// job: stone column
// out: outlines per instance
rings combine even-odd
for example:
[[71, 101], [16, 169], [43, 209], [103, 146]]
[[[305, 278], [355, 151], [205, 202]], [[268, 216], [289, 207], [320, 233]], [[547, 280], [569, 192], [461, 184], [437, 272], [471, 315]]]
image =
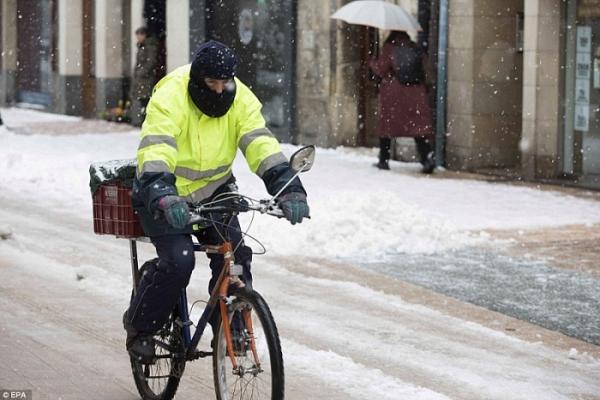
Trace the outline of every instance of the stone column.
[[519, 154], [518, 145], [521, 131], [522, 83], [522, 56], [516, 47], [516, 29], [517, 13], [523, 11], [523, 0], [506, 0], [498, 3], [482, 0], [450, 0], [449, 21], [447, 130], [449, 135], [447, 141], [447, 166], [456, 169], [467, 169], [513, 167], [518, 165]]
[[131, 13], [130, 18], [131, 22], [131, 26], [129, 38], [131, 48], [130, 67], [131, 75], [135, 65], [136, 61], [137, 49], [137, 41], [135, 35], [135, 31], [140, 27], [145, 25], [143, 13], [144, 0], [131, 0]]
[[320, 2], [306, 1], [299, 1], [297, 5], [297, 31], [296, 91], [297, 101], [296, 106], [297, 118], [297, 141], [301, 143], [329, 146], [336, 145], [332, 138], [332, 126], [330, 118], [330, 108], [334, 109], [338, 108], [331, 95], [332, 64], [331, 57], [336, 57], [332, 52], [336, 45], [335, 34], [331, 32], [332, 24], [328, 17], [335, 8], [337, 1], [324, 1]]
[[82, 63], [82, 0], [58, 0], [58, 72], [55, 83], [56, 90], [55, 91], [54, 111], [62, 114], [77, 115], [81, 115], [81, 85]]
[[17, 0], [3, 0], [1, 6], [1, 21], [0, 28], [2, 32], [1, 36], [2, 40], [1, 47], [2, 68], [0, 72], [0, 105], [4, 106], [16, 101], [16, 82], [17, 60], [17, 30], [16, 26], [17, 6]]
[[190, 62], [189, 22], [189, 15], [190, 9], [189, 4], [189, 0], [178, 0], [176, 1], [167, 1], [166, 18], [167, 34], [166, 38], [167, 62], [167, 73], [172, 71], [178, 67]]
[[124, 63], [129, 62], [123, 59], [123, 41], [130, 36], [126, 26], [123, 22], [122, 0], [95, 1], [95, 57], [96, 95], [96, 107], [97, 113], [101, 113], [107, 109], [115, 107], [124, 96], [123, 79]]
[[554, 177], [559, 173], [559, 132], [561, 132], [560, 87], [561, 61], [560, 57], [562, 38], [561, 25], [562, 17], [561, 0], [526, 0], [525, 6], [524, 59], [522, 141], [521, 145], [522, 153], [522, 167], [523, 173], [528, 179]]

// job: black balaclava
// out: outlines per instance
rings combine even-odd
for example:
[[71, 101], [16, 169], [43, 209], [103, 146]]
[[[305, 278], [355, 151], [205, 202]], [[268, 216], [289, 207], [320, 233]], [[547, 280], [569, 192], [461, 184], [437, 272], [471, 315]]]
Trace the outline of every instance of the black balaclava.
[[231, 49], [225, 45], [219, 42], [211, 40], [199, 46], [195, 53], [194, 59], [191, 65], [190, 74], [190, 80], [188, 86], [188, 90], [193, 101], [200, 111], [211, 117], [220, 117], [226, 114], [230, 108], [234, 100], [236, 93], [236, 88], [234, 80], [231, 84], [226, 85], [225, 90], [220, 94], [209, 89], [203, 79], [208, 78], [223, 80], [233, 79], [235, 75], [236, 63], [236, 58]]

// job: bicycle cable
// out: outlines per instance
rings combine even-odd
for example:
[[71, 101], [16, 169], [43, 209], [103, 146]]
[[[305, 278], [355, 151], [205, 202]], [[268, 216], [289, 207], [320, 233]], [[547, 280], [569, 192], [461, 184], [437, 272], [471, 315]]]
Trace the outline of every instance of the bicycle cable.
[[229, 225], [219, 221], [209, 219], [210, 222], [212, 222], [214, 228], [224, 241], [226, 241], [218, 229], [215, 225], [220, 225], [226, 228], [226, 229], [230, 229], [241, 234], [243, 238], [249, 238], [263, 249], [261, 252], [255, 252], [253, 251], [252, 255], [263, 255], [267, 253], [266, 247], [256, 238], [248, 233], [241, 230], [242, 229], [234, 228], [230, 227]]
[[[252, 252], [253, 255], [263, 255], [267, 253], [267, 249], [259, 240], [248, 233], [253, 223], [255, 217], [256, 211], [253, 210], [251, 219], [245, 231], [240, 228], [233, 228], [228, 224], [209, 218], [206, 219], [213, 224], [212, 226], [223, 241], [223, 242], [227, 241], [224, 235], [216, 225], [220, 225], [227, 230], [232, 230], [241, 234], [242, 238], [238, 243], [233, 251], [235, 252], [242, 244], [244, 238], [248, 237], [262, 248], [262, 251], [258, 252]], [[233, 192], [225, 192], [219, 194], [210, 202], [204, 203], [203, 206], [212, 205], [233, 199], [243, 199], [247, 200], [252, 204], [259, 202], [259, 201], [248, 196]], [[221, 198], [222, 196], [226, 196], [231, 195], [230, 197]]]
[[193, 302], [189, 310], [188, 315], [188, 320], [191, 322], [192, 326], [196, 327], [196, 324], [195, 324], [190, 316], [191, 316], [194, 306], [198, 303], [203, 303], [208, 304], [208, 302], [203, 300], [197, 300]]

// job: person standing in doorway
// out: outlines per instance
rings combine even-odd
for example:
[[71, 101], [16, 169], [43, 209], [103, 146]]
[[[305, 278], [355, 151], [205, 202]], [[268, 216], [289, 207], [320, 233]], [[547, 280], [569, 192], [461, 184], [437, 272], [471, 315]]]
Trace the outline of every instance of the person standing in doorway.
[[145, 119], [146, 109], [152, 93], [153, 88], [158, 79], [157, 73], [159, 58], [159, 44], [157, 40], [154, 36], [149, 35], [147, 28], [141, 27], [136, 30], [137, 49], [138, 48], [133, 78], [131, 99], [137, 103], [135, 109], [140, 114], [134, 119], [141, 125]]
[[422, 53], [406, 32], [400, 31], [392, 31], [384, 43], [380, 56], [370, 61], [370, 67], [374, 73], [382, 79], [379, 95], [379, 125], [380, 145], [379, 162], [374, 165], [380, 169], [389, 170], [389, 165], [391, 142], [394, 137], [413, 137], [418, 151], [423, 173], [432, 173], [435, 167], [434, 155], [432, 147], [434, 135], [431, 108], [429, 104], [426, 87], [424, 62]]

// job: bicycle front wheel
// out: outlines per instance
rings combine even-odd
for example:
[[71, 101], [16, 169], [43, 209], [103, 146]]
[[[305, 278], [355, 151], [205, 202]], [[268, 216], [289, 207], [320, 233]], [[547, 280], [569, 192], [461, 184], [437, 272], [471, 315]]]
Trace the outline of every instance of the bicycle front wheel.
[[234, 299], [228, 306], [228, 317], [233, 343], [233, 351], [237, 366], [235, 370], [227, 351], [225, 328], [220, 316], [214, 342], [213, 369], [216, 395], [218, 400], [282, 400], [284, 396], [284, 370], [280, 342], [276, 326], [271, 313], [265, 301], [257, 292], [246, 289], [240, 289], [233, 295]]

